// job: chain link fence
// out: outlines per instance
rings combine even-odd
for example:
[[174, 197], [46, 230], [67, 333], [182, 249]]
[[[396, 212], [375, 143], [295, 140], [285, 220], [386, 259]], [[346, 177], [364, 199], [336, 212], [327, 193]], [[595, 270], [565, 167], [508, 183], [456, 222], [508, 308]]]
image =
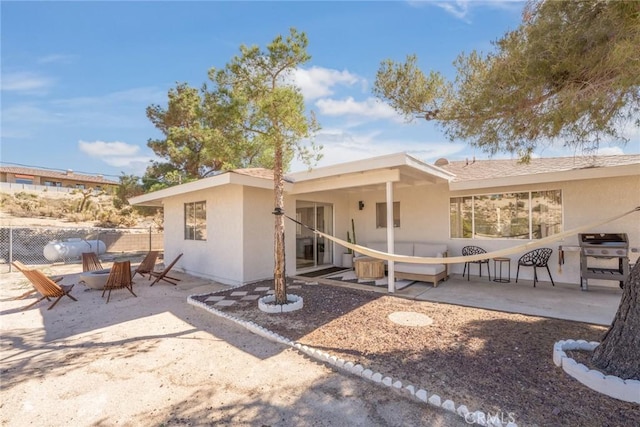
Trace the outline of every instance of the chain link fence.
[[127, 254], [145, 253], [151, 250], [163, 251], [163, 234], [150, 228], [107, 229], [103, 228], [73, 228], [31, 227], [27, 228], [15, 227], [1, 227], [0, 232], [0, 273], [7, 273], [16, 269], [10, 264], [15, 260], [31, 266], [39, 266], [57, 263], [81, 263], [81, 252], [96, 252], [102, 260]]

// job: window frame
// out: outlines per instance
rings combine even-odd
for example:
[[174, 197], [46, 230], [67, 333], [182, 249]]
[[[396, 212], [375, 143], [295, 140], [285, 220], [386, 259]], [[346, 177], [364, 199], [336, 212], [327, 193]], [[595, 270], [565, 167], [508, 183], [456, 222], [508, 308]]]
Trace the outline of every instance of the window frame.
[[[201, 201], [187, 202], [184, 203], [183, 212], [184, 240], [195, 241], [207, 241], [206, 204], [206, 200]], [[201, 218], [197, 218], [200, 211], [202, 213]]]
[[[376, 202], [376, 229], [387, 228], [387, 206], [387, 202]], [[394, 228], [400, 228], [401, 224], [400, 201], [393, 201], [393, 218]], [[383, 218], [380, 218], [381, 211], [383, 214]], [[379, 220], [384, 219], [384, 222]], [[397, 212], [397, 219], [396, 216], [396, 210]]]
[[[560, 233], [564, 230], [564, 209], [563, 190], [559, 188], [545, 190], [516, 190], [508, 192], [475, 194], [449, 197], [449, 239], [498, 240], [538, 240], [548, 236]], [[522, 226], [525, 222], [527, 226], [527, 233], [508, 235], [492, 235], [487, 232], [479, 233], [479, 224], [484, 224], [485, 230], [494, 226], [498, 230], [507, 223], [499, 220], [492, 224], [480, 215], [479, 203], [503, 199], [512, 199], [516, 201], [515, 209], [516, 215], [511, 219], [516, 221], [515, 226]], [[522, 212], [518, 209], [520, 202], [524, 203], [526, 217], [522, 217]], [[539, 203], [540, 198], [544, 198], [545, 204]], [[527, 194], [526, 200], [518, 197]], [[557, 202], [556, 206], [552, 208], [553, 201]], [[488, 208], [487, 212], [492, 209]]]

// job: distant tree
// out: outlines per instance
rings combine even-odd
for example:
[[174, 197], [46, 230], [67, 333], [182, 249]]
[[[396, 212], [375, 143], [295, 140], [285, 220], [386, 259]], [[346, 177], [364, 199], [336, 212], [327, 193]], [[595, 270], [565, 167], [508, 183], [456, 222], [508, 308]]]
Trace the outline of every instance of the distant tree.
[[[415, 116], [437, 121], [452, 140], [462, 139], [491, 153], [502, 152], [517, 153], [526, 161], [541, 140], [562, 141], [569, 146], [588, 151], [596, 149], [603, 138], [624, 139], [620, 132], [620, 124], [632, 122], [640, 128], [640, 55], [640, 1], [593, 0], [589, 1], [537, 1], [528, 3], [521, 26], [496, 42], [497, 51], [484, 57], [475, 52], [459, 56], [456, 62], [458, 72], [454, 82], [447, 81], [440, 73], [432, 72], [427, 77], [418, 69], [416, 56], [409, 56], [404, 64], [398, 64], [388, 60], [382, 63], [377, 75], [374, 92], [408, 118]], [[625, 378], [640, 379], [640, 261], [634, 267], [626, 284], [614, 322], [593, 355], [594, 364], [609, 373]]]
[[319, 127], [313, 115], [307, 115], [302, 94], [292, 83], [292, 72], [310, 59], [307, 50], [308, 41], [306, 35], [292, 28], [286, 38], [279, 35], [263, 50], [256, 46], [240, 46], [240, 56], [235, 57], [222, 70], [210, 69], [209, 76], [215, 88], [207, 94], [211, 105], [218, 106], [232, 134], [242, 134], [246, 145], [254, 150], [255, 160], [273, 165], [274, 179], [275, 229], [274, 234], [274, 275], [276, 304], [287, 303], [286, 292], [284, 217], [284, 174], [295, 153], [309, 165], [319, 158], [318, 151], [319, 147], [303, 144], [304, 140], [312, 137]]
[[147, 108], [147, 116], [164, 137], [160, 139], [150, 139], [147, 144], [157, 156], [167, 160], [152, 162], [145, 174], [145, 187], [150, 191], [202, 178], [221, 171], [248, 166], [270, 166], [260, 163], [261, 149], [247, 140], [242, 132], [228, 123], [230, 118], [227, 114], [228, 110], [217, 104], [205, 84], [199, 91], [185, 83], [180, 83], [168, 91], [168, 108], [153, 104]]
[[81, 189], [79, 188], [72, 191], [71, 194], [76, 194], [80, 195], [80, 202], [76, 208], [76, 212], [79, 213], [83, 212], [89, 207], [91, 198], [96, 198], [106, 193], [101, 190], [95, 190], [92, 188]]
[[113, 200], [113, 204], [116, 209], [120, 209], [129, 204], [128, 199], [145, 193], [138, 176], [132, 175], [126, 175], [123, 173], [119, 178], [119, 184], [115, 192]]
[[541, 141], [560, 143], [585, 152], [596, 150], [603, 139], [626, 141], [621, 132], [622, 125], [635, 121], [635, 126], [640, 126], [638, 115], [640, 108], [640, 62], [638, 54], [640, 43], [640, 1], [534, 1], [527, 4], [521, 25], [495, 42], [496, 51], [485, 56], [475, 51], [468, 55], [462, 54], [456, 60], [457, 75], [453, 83], [435, 71], [426, 76], [418, 68], [416, 55], [409, 56], [404, 64], [389, 60], [383, 61], [376, 77], [374, 93], [408, 118], [420, 117], [437, 122], [451, 140], [465, 140], [489, 153], [513, 152], [526, 161]]

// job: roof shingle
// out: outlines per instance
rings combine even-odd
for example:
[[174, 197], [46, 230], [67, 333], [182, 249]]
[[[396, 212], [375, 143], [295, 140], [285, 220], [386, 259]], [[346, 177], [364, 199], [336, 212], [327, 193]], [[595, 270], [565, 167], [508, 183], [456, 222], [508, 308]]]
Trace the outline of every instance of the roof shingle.
[[528, 164], [520, 163], [518, 159], [480, 160], [470, 161], [453, 161], [438, 167], [455, 174], [454, 182], [479, 180], [515, 176], [533, 175], [583, 169], [620, 166], [638, 164], [640, 169], [640, 155], [614, 155], [610, 156], [587, 156], [544, 158], [533, 158]]

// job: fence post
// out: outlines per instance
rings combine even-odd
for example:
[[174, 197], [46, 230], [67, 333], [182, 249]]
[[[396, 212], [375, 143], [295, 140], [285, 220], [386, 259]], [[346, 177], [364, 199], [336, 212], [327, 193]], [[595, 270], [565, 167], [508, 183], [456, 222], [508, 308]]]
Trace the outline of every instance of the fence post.
[[153, 250], [152, 249], [152, 226], [149, 226], [149, 251]]
[[13, 266], [12, 262], [13, 260], [12, 255], [13, 257], [13, 240], [12, 235], [13, 227], [9, 227], [9, 272], [12, 272]]

